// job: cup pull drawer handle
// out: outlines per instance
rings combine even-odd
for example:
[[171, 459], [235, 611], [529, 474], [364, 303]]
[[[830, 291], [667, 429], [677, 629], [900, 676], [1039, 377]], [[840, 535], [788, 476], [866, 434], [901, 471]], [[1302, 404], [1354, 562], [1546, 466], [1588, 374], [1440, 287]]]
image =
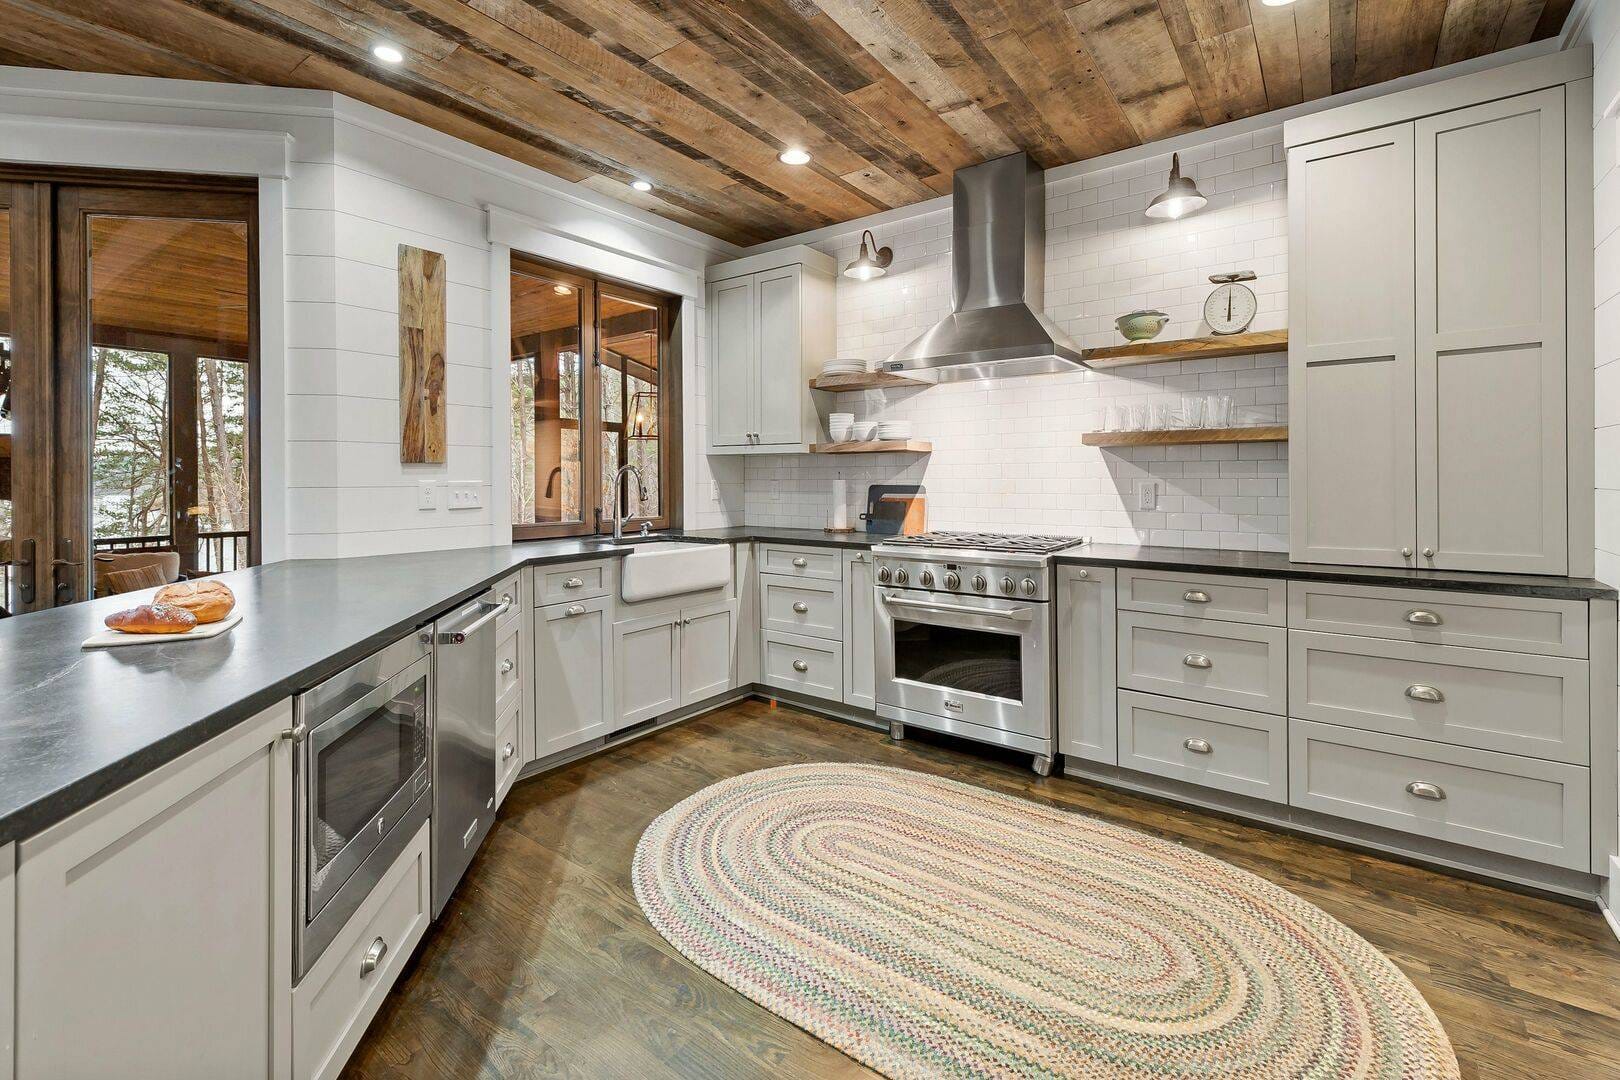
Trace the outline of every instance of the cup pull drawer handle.
[[584, 605], [574, 605], [567, 608], [565, 612], [566, 616], [573, 617], [583, 615], [587, 610]]
[[575, 577], [570, 577], [564, 581], [564, 588], [569, 589], [577, 589], [584, 587], [584, 582], [581, 578]]
[[508, 658], [502, 661], [499, 668], [500, 674], [505, 675], [510, 674], [515, 666], [515, 660]]
[[1189, 590], [1184, 593], [1183, 599], [1187, 602], [1202, 604], [1206, 604], [1211, 602], [1211, 598], [1207, 592], [1202, 590]]
[[509, 760], [515, 753], [515, 747], [513, 743], [509, 741], [504, 744], [502, 752], [502, 761]]
[[388, 944], [379, 936], [373, 942], [364, 955], [361, 962], [360, 973], [362, 977], [367, 976], [377, 969], [388, 950]]
[[1212, 667], [1212, 661], [1208, 656], [1197, 653], [1190, 653], [1183, 657], [1183, 662], [1186, 666], [1199, 669], [1208, 669]]
[[806, 614], [809, 610], [808, 604], [804, 602], [796, 602], [792, 605], [792, 609], [795, 613], [802, 614]]
[[792, 662], [792, 666], [795, 671], [803, 674], [809, 670], [809, 666], [807, 662], [801, 659], [797, 659]]
[[1184, 741], [1184, 748], [1194, 753], [1206, 755], [1212, 753], [1212, 744], [1206, 740], [1199, 738], [1189, 738]]
[[1443, 620], [1439, 614], [1427, 610], [1418, 609], [1407, 612], [1405, 619], [1409, 624], [1427, 626], [1437, 626], [1442, 624]]
[[1405, 689], [1405, 695], [1411, 700], [1436, 703], [1443, 702], [1445, 698], [1443, 693], [1436, 687], [1420, 684], [1414, 684]]
[[1405, 789], [1407, 793], [1415, 797], [1433, 801], [1442, 801], [1446, 799], [1446, 794], [1442, 788], [1432, 783], [1419, 781], [1415, 781], [1408, 784]]
[[792, 559], [792, 565], [797, 568], [804, 568], [808, 566], [808, 562], [806, 558], [800, 557], [796, 557]]

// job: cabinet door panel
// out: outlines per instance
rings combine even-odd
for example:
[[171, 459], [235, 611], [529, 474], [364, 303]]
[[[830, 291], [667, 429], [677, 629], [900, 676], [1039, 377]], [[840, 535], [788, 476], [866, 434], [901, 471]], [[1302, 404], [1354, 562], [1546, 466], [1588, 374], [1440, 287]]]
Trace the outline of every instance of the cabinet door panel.
[[1290, 215], [1290, 425], [1291, 554], [1295, 560], [1377, 565], [1413, 565], [1402, 549], [1412, 550], [1416, 540], [1413, 252], [1413, 129], [1407, 124], [1295, 148], [1289, 153]]
[[725, 692], [734, 686], [737, 604], [734, 599], [700, 607], [683, 609], [680, 633], [681, 663], [681, 706], [687, 706]]
[[800, 269], [795, 266], [756, 275], [758, 338], [757, 388], [759, 445], [799, 444], [806, 441], [802, 427], [805, 393], [802, 359]]
[[865, 709], [875, 709], [875, 630], [874, 587], [871, 556], [866, 552], [846, 552], [844, 558], [845, 615], [844, 622], [844, 699], [846, 704]]
[[758, 353], [757, 301], [754, 276], [714, 283], [709, 290], [708, 301], [711, 331], [708, 397], [711, 403], [711, 444], [715, 446], [740, 446], [749, 444], [748, 433], [754, 431], [757, 412], [755, 381]]
[[1069, 756], [1110, 764], [1117, 762], [1116, 627], [1116, 569], [1109, 567], [1063, 567], [1057, 569], [1057, 672], [1059, 752]]
[[540, 610], [536, 630], [535, 685], [530, 689], [535, 699], [536, 759], [544, 758], [606, 735], [612, 722], [611, 693], [607, 661], [612, 644], [609, 627], [609, 598], [600, 597], [573, 604], [552, 605]]
[[1563, 89], [1556, 88], [1424, 119], [1416, 124], [1417, 228], [1417, 439], [1420, 560], [1423, 567], [1529, 573], [1563, 573], [1567, 567], [1565, 445], [1565, 206]]
[[671, 612], [639, 619], [615, 623], [613, 630], [614, 693], [617, 716], [615, 730], [652, 718], [680, 707], [680, 613]]

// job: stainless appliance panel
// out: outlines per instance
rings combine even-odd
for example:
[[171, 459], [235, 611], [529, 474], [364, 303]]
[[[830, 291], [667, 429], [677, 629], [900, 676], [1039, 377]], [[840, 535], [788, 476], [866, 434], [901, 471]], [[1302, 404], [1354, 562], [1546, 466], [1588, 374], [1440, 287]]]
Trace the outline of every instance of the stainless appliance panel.
[[432, 825], [433, 915], [438, 917], [492, 825], [497, 781], [496, 738], [496, 622], [508, 607], [489, 594], [464, 605], [435, 622], [432, 629], [435, 700], [435, 724], [433, 746], [434, 799]]

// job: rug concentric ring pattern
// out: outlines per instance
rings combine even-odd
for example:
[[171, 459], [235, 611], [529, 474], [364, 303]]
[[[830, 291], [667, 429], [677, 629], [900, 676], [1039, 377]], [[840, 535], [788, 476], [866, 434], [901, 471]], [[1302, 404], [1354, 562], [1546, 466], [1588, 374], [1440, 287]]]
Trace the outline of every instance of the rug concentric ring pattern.
[[637, 844], [632, 873], [636, 895], [651, 924], [686, 957], [741, 993], [883, 1074], [898, 1078], [986, 1076], [1455, 1079], [1459, 1068], [1444, 1030], [1413, 984], [1376, 948], [1312, 904], [1221, 860], [1105, 821], [909, 770], [855, 764], [808, 764], [768, 769], [728, 779], [697, 792], [653, 821]]

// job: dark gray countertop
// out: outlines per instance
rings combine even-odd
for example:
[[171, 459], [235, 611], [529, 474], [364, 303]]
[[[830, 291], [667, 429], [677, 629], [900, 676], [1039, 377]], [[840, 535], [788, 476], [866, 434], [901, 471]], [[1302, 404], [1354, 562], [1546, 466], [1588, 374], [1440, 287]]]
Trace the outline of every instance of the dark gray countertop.
[[[520, 566], [625, 553], [592, 541], [556, 540], [506, 546], [336, 560], [287, 561], [220, 576], [236, 595], [244, 620], [229, 633], [202, 642], [145, 645], [86, 651], [79, 647], [109, 613], [131, 605], [132, 597], [113, 597], [0, 621], [0, 843], [28, 837], [275, 703], [313, 685], [470, 597]], [[1304, 578], [1584, 599], [1616, 597], [1615, 590], [1597, 581], [1317, 566], [1290, 563], [1285, 556], [1192, 549], [1089, 545], [1060, 554], [1058, 562]], [[720, 543], [759, 541], [867, 548], [882, 540], [863, 533], [834, 535], [818, 530], [749, 527], [687, 532], [688, 539]]]

